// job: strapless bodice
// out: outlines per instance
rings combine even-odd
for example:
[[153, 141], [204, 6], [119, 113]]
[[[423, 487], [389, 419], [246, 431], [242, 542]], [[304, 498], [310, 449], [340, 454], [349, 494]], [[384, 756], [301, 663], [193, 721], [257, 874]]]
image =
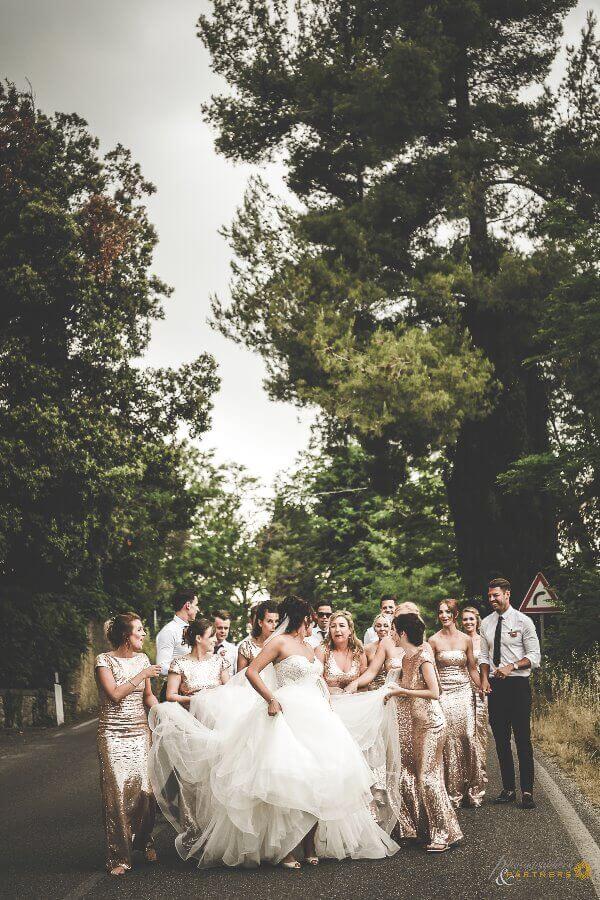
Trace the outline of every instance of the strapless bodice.
[[313, 680], [322, 676], [323, 671], [323, 667], [318, 659], [310, 660], [304, 656], [299, 654], [293, 654], [274, 664], [274, 669], [278, 687], [282, 687], [290, 685], [297, 685], [305, 681]]
[[440, 680], [442, 687], [446, 690], [469, 683], [470, 681], [467, 665], [467, 655], [465, 651], [456, 649], [454, 650], [441, 650], [435, 653], [435, 660], [439, 675]]

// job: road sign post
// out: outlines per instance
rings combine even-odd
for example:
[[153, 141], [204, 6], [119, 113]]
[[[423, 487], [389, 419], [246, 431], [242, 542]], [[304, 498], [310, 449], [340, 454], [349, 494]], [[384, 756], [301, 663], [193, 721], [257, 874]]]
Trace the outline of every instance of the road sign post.
[[561, 612], [558, 602], [557, 596], [549, 584], [543, 573], [539, 572], [535, 577], [524, 599], [519, 608], [520, 611], [530, 615], [538, 615], [540, 628], [540, 643], [543, 647], [544, 635], [544, 623], [545, 615], [557, 613]]

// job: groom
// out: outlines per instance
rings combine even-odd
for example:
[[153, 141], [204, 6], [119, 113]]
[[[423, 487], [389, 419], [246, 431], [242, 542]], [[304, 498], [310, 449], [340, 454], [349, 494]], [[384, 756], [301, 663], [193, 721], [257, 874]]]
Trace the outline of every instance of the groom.
[[488, 585], [488, 600], [494, 612], [482, 620], [480, 631], [481, 638], [480, 661], [482, 689], [489, 695], [489, 718], [501, 771], [503, 790], [493, 803], [504, 804], [516, 801], [515, 773], [511, 742], [511, 731], [514, 735], [519, 765], [519, 774], [523, 808], [530, 809], [536, 807], [533, 798], [534, 764], [530, 732], [531, 700], [530, 671], [540, 666], [540, 646], [535, 627], [531, 619], [510, 605], [511, 585], [505, 578], [494, 578]]

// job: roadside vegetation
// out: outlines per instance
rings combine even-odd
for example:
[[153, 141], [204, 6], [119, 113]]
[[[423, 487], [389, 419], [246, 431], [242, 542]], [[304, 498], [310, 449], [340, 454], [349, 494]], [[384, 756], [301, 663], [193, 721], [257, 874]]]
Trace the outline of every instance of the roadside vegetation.
[[549, 664], [539, 672], [536, 681], [533, 722], [533, 734], [536, 745], [574, 779], [583, 793], [596, 808], [600, 808], [600, 657], [596, 646], [595, 651], [584, 655], [574, 652], [568, 661], [558, 664]]

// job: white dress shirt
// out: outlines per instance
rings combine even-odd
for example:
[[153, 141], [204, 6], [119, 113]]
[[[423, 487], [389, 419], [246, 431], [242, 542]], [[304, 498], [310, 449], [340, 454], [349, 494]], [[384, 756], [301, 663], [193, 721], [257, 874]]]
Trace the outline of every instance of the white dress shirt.
[[229, 674], [231, 675], [235, 674], [237, 667], [237, 659], [238, 649], [236, 645], [228, 640], [225, 640], [220, 642], [218, 641], [215, 647], [215, 653], [221, 653], [230, 664]]
[[316, 648], [320, 646], [322, 642], [326, 640], [328, 634], [327, 630], [322, 630], [316, 627], [313, 627], [311, 635], [305, 639], [306, 643], [313, 648]]
[[377, 633], [372, 625], [367, 630], [364, 635], [363, 642], [364, 645], [370, 644], [375, 642], [379, 640]]
[[189, 623], [175, 615], [173, 619], [164, 626], [158, 633], [156, 637], [156, 664], [161, 666], [161, 673], [164, 677], [167, 675], [172, 660], [189, 653], [190, 648], [182, 643], [183, 632]]
[[[539, 667], [541, 659], [540, 645], [532, 619], [510, 605], [502, 615], [500, 658], [500, 667], [517, 662], [525, 657], [531, 662], [531, 668], [522, 668], [512, 671], [508, 677], [528, 677], [531, 670]], [[495, 611], [482, 620], [480, 630], [481, 643], [479, 657], [479, 664], [489, 664], [491, 675], [497, 667], [493, 663], [494, 640], [499, 614]]]

